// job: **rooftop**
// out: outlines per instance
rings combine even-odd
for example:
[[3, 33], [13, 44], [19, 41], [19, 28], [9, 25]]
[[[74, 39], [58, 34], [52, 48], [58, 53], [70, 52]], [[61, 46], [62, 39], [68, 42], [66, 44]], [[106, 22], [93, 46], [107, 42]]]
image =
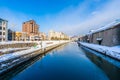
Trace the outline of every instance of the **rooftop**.
[[9, 22], [7, 20], [0, 18], [0, 21], [6, 21]]
[[120, 24], [120, 19], [118, 19], [108, 24], [103, 27], [100, 28], [96, 30], [91, 30], [90, 34], [95, 33], [106, 30], [112, 28], [113, 28]]

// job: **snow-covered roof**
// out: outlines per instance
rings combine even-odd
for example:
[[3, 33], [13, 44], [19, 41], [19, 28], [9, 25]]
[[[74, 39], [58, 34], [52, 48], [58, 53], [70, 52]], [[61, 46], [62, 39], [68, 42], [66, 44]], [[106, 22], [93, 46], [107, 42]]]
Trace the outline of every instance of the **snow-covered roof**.
[[120, 24], [120, 19], [118, 19], [108, 24], [103, 27], [100, 28], [96, 30], [92, 30], [90, 33], [90, 34], [95, 33], [109, 29], [114, 27], [119, 24]]

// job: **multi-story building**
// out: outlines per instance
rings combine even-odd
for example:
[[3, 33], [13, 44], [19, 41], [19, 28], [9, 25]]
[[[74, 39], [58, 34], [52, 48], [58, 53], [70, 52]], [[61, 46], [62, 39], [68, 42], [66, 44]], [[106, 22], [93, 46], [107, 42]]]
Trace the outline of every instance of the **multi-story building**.
[[28, 34], [29, 38], [29, 40], [33, 40], [31, 41], [38, 39], [39, 37], [39, 25], [37, 24], [36, 23], [34, 20], [31, 20], [24, 22], [22, 26], [22, 32], [26, 32]]
[[18, 41], [25, 41], [29, 40], [28, 34], [25, 32], [17, 32], [19, 31], [15, 32], [15, 40]]
[[47, 39], [47, 35], [43, 32], [39, 32], [39, 36], [41, 40], [46, 40]]
[[50, 40], [54, 39], [55, 35], [55, 32], [52, 30], [50, 30], [48, 36], [49, 36], [49, 40]]
[[34, 35], [38, 34], [39, 30], [39, 28], [38, 24], [35, 24], [37, 23], [33, 20], [29, 20], [31, 21], [24, 22], [22, 26], [22, 32], [26, 32], [30, 35]]
[[69, 38], [69, 36], [68, 36], [62, 32], [56, 32], [52, 30], [50, 30], [49, 33], [49, 40], [68, 40]]
[[7, 31], [8, 33], [7, 29], [8, 21], [0, 18], [0, 41], [7, 41]]
[[15, 32], [15, 39], [16, 41], [20, 41], [22, 36], [22, 32]]

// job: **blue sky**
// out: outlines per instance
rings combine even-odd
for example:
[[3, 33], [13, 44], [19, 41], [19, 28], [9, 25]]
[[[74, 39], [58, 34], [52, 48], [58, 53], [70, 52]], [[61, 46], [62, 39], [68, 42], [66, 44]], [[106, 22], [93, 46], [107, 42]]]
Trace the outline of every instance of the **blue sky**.
[[17, 31], [21, 31], [23, 21], [29, 21], [27, 20], [34, 19], [40, 26], [40, 31], [43, 32], [48, 33], [49, 30], [61, 31], [66, 33], [69, 35], [81, 35], [86, 33], [90, 31], [88, 30], [100, 28], [102, 26], [116, 19], [120, 18], [120, 9], [119, 11], [120, 0], [0, 0], [0, 17], [9, 21], [8, 26], [10, 28]]

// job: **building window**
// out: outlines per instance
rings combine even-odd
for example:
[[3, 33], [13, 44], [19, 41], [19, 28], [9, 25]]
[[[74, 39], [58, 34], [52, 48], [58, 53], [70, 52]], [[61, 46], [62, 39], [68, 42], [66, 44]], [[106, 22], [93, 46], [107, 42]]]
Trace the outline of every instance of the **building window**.
[[5, 32], [3, 32], [3, 35], [5, 35]]
[[3, 30], [5, 30], [5, 27], [3, 27]]
[[3, 38], [3, 41], [5, 41], [5, 38]]
[[2, 25], [2, 21], [0, 21], [0, 25]]
[[34, 27], [32, 23], [32, 32], [34, 32], [33, 29]]
[[2, 26], [0, 26], [0, 30], [2, 30]]
[[2, 35], [2, 32], [0, 32], [0, 35]]

